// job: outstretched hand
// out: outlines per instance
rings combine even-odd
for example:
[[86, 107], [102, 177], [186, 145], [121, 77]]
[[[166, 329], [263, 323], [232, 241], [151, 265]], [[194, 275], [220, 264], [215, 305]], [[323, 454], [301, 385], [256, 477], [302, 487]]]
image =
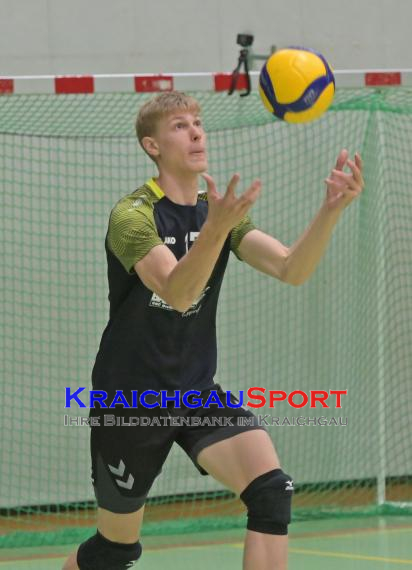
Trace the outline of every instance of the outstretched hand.
[[[356, 153], [353, 161], [348, 158], [348, 151], [344, 148], [338, 156], [336, 164], [329, 177], [324, 180], [327, 186], [327, 193], [325, 201], [326, 206], [330, 209], [342, 209], [349, 205], [354, 199], [358, 197], [364, 188], [363, 171], [363, 164], [359, 153]], [[347, 174], [342, 170], [346, 164], [352, 172]]]
[[207, 183], [208, 195], [208, 202], [209, 206], [208, 219], [216, 228], [227, 233], [240, 222], [257, 199], [259, 195], [261, 187], [261, 182], [257, 178], [247, 189], [244, 193], [237, 197], [235, 191], [240, 178], [238, 174], [233, 175], [223, 196], [217, 191], [215, 182], [211, 176], [207, 174], [201, 174]]

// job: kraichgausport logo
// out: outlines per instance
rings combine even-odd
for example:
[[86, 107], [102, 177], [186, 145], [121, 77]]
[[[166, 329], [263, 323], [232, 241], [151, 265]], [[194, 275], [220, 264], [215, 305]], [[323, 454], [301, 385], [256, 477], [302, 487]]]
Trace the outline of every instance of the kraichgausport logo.
[[125, 408], [137, 408], [142, 407], [147, 409], [173, 407], [178, 409], [182, 406], [193, 409], [202, 407], [207, 408], [211, 406], [237, 408], [246, 406], [255, 409], [265, 407], [274, 408], [277, 403], [284, 402], [294, 408], [302, 408], [307, 407], [312, 408], [342, 408], [342, 397], [347, 395], [348, 390], [311, 390], [307, 392], [300, 390], [295, 390], [289, 393], [281, 390], [268, 390], [262, 387], [252, 387], [245, 391], [241, 389], [235, 397], [230, 390], [226, 391], [225, 401], [223, 402], [217, 390], [211, 390], [206, 399], [202, 396], [200, 391], [196, 390], [183, 391], [175, 389], [172, 396], [167, 390], [146, 390], [142, 391], [132, 390], [128, 392], [129, 401], [122, 390], [117, 390], [111, 399], [106, 391], [98, 390], [87, 390], [83, 386], [74, 391], [69, 387], [65, 387], [65, 408], [71, 408], [72, 404], [76, 404], [81, 408], [95, 408], [97, 403], [102, 408], [114, 408], [118, 406]]

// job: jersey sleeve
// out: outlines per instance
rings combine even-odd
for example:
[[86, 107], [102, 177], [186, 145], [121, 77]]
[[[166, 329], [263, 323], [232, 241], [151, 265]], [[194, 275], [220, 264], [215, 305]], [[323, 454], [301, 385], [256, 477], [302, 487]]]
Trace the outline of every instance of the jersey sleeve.
[[238, 250], [241, 242], [244, 236], [251, 230], [256, 229], [249, 216], [245, 216], [238, 225], [233, 228], [231, 232], [230, 239], [231, 250], [232, 250], [238, 259], [242, 261], [241, 257]]
[[133, 273], [133, 269], [136, 262], [140, 261], [154, 246], [164, 244], [159, 236], [157, 230], [154, 220], [152, 210], [149, 206], [136, 208], [133, 204], [121, 201], [115, 207], [112, 211], [110, 218], [107, 238], [108, 246], [113, 253], [121, 263], [128, 273]]

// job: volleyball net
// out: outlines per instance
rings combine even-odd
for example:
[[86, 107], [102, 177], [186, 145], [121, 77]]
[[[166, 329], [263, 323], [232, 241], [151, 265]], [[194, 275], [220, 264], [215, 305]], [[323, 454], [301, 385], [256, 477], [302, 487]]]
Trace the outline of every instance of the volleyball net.
[[[222, 291], [218, 316], [219, 363], [216, 381], [234, 392], [255, 386], [278, 391], [348, 390], [341, 407], [292, 408], [286, 400], [255, 410], [271, 434], [285, 470], [295, 479], [294, 518], [363, 515], [394, 512], [412, 514], [411, 394], [412, 272], [412, 87], [338, 87], [334, 104], [318, 122], [292, 126], [273, 119], [263, 106], [256, 91], [243, 98], [219, 90], [189, 90], [200, 102], [208, 136], [209, 170], [222, 190], [234, 172], [239, 172], [243, 189], [256, 177], [262, 178], [263, 191], [251, 214], [255, 225], [289, 245], [299, 236], [320, 207], [325, 193], [324, 183], [342, 147], [363, 154], [366, 186], [361, 198], [343, 213], [325, 256], [313, 277], [301, 287], [291, 287], [260, 274], [233, 258], [230, 263]], [[0, 156], [2, 176], [2, 255], [0, 320], [2, 428], [0, 502], [2, 531], [0, 547], [79, 541], [88, 536], [95, 506], [90, 477], [89, 428], [67, 424], [67, 417], [87, 417], [88, 409], [65, 409], [65, 388], [90, 387], [90, 374], [102, 332], [108, 320], [106, 268], [104, 245], [109, 213], [115, 203], [157, 173], [138, 145], [134, 132], [134, 117], [152, 92], [112, 92], [107, 85], [100, 93], [21, 93], [0, 97]], [[245, 516], [239, 500], [209, 477], [200, 477], [191, 462], [176, 445], [150, 494], [144, 532], [163, 534], [244, 526]]]

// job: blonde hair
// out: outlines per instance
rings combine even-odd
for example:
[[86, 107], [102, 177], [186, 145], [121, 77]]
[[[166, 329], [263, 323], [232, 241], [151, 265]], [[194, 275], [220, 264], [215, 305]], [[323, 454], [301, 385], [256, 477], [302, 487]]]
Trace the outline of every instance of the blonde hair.
[[172, 91], [162, 93], [146, 102], [140, 109], [136, 121], [136, 134], [140, 144], [145, 151], [142, 142], [143, 138], [147, 136], [153, 136], [155, 132], [159, 120], [175, 112], [180, 110], [197, 114], [200, 113], [200, 105], [193, 97], [189, 96], [182, 92], [176, 91]]

